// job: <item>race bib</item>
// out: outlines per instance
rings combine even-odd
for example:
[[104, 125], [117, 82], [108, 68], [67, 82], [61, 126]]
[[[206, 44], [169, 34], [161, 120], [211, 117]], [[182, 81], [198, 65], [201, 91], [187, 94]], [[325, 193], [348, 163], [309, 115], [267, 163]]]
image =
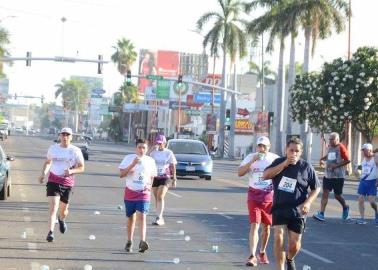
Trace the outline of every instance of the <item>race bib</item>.
[[362, 170], [362, 174], [370, 174], [371, 170], [371, 168], [369, 167], [363, 167]]
[[330, 152], [329, 154], [328, 152], [328, 157], [326, 158], [330, 161], [336, 160], [336, 153], [334, 152]]
[[278, 189], [285, 192], [294, 193], [297, 181], [296, 179], [290, 178], [283, 176], [279, 184]]
[[144, 173], [138, 173], [140, 174], [136, 174], [132, 182], [132, 186], [131, 189], [134, 190], [143, 190], [145, 186], [145, 179], [146, 177]]
[[252, 184], [251, 186], [256, 189], [264, 189], [268, 187], [272, 184], [272, 182], [269, 178], [269, 180], [264, 180], [262, 176], [263, 176], [263, 172], [253, 172], [252, 174], [251, 172], [252, 178]]
[[163, 165], [159, 165], [161, 166], [157, 166], [157, 172], [158, 176], [164, 175], [165, 173], [165, 166]]

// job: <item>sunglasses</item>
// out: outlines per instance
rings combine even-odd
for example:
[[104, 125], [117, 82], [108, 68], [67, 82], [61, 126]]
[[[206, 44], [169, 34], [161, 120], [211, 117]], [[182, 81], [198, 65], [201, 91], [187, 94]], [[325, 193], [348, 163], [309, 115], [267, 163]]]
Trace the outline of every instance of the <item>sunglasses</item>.
[[61, 133], [62, 136], [70, 136], [72, 134], [66, 133]]

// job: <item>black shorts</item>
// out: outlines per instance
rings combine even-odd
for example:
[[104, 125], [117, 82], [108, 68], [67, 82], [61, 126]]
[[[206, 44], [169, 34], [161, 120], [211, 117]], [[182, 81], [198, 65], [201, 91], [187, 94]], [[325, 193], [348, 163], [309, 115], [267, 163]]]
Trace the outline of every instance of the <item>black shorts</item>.
[[164, 186], [169, 186], [172, 180], [169, 178], [154, 178], [153, 182], [152, 187], [158, 187], [163, 185]]
[[343, 178], [328, 178], [324, 177], [323, 180], [323, 190], [326, 190], [324, 189], [331, 191], [333, 190], [335, 195], [341, 195], [343, 190], [343, 187], [345, 179]]
[[295, 208], [279, 208], [272, 210], [272, 224], [273, 226], [278, 225], [286, 225], [289, 230], [294, 232], [298, 234], [302, 234], [305, 228], [306, 219], [302, 216], [300, 215], [298, 210]]
[[60, 201], [64, 203], [68, 204], [70, 198], [73, 193], [72, 188], [71, 186], [66, 186], [52, 182], [47, 182], [46, 186], [47, 196], [60, 196]]

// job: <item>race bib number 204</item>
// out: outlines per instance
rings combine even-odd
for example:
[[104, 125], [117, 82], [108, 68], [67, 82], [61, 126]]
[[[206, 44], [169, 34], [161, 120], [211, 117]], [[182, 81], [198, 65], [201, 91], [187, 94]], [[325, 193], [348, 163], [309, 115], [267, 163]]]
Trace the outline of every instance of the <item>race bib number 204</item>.
[[297, 181], [296, 179], [283, 176], [279, 184], [278, 188], [279, 190], [291, 193], [294, 193]]

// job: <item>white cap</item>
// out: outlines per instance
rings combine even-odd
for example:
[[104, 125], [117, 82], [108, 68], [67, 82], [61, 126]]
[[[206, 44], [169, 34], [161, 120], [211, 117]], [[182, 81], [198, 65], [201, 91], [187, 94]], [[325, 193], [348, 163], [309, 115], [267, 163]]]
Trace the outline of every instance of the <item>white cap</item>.
[[65, 127], [61, 129], [60, 134], [63, 133], [67, 133], [72, 135], [72, 129], [68, 127]]
[[270, 142], [269, 138], [265, 136], [262, 136], [258, 138], [257, 141], [257, 145], [261, 144], [266, 146], [270, 146]]
[[362, 149], [360, 150], [365, 150], [363, 149], [369, 150], [373, 150], [373, 145], [369, 143], [366, 143], [362, 145]]

